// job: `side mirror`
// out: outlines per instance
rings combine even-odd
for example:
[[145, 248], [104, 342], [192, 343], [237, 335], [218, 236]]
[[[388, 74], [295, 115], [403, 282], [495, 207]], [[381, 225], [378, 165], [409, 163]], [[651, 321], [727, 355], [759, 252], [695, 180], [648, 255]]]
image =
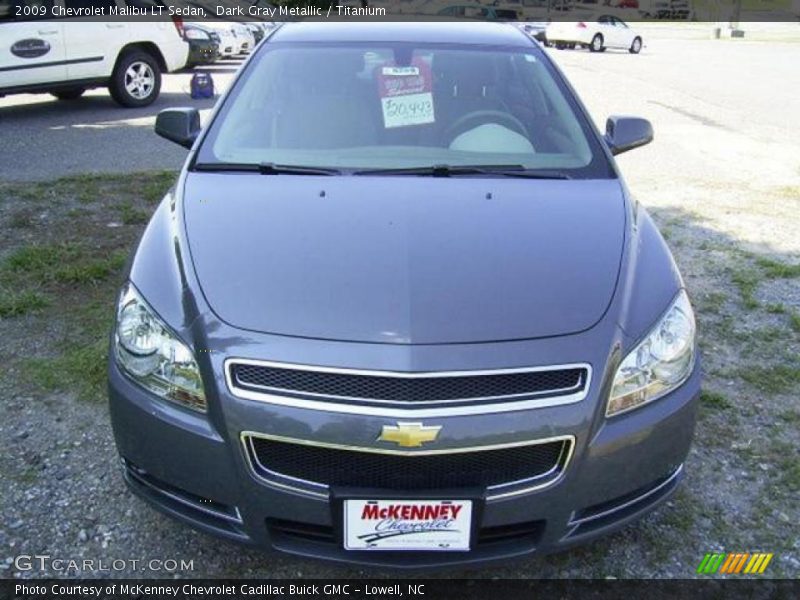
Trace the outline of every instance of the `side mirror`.
[[157, 135], [190, 149], [201, 130], [200, 117], [198, 109], [189, 107], [187, 108], [173, 108], [162, 110], [157, 116], [155, 126], [155, 131]]
[[612, 154], [616, 155], [647, 144], [653, 140], [653, 129], [651, 123], [647, 120], [639, 117], [617, 116], [612, 116], [607, 119], [604, 139]]

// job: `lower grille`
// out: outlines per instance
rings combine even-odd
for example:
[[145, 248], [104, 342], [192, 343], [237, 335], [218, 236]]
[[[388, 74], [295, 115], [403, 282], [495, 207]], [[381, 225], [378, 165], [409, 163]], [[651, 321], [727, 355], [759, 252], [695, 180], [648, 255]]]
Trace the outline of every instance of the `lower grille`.
[[[341, 544], [340, 540], [332, 526], [276, 519], [267, 519], [266, 524], [271, 537], [279, 541], [284, 540], [329, 544]], [[540, 520], [531, 522], [489, 527], [480, 527], [476, 542], [477, 547], [497, 544], [525, 542], [537, 544], [544, 530], [545, 522]]]
[[489, 449], [472, 448], [465, 451], [430, 453], [389, 454], [360, 449], [348, 449], [277, 440], [253, 436], [245, 436], [246, 450], [258, 475], [269, 480], [282, 477], [322, 486], [337, 486], [409, 491], [469, 488], [491, 488], [557, 477], [563, 469], [571, 449], [572, 439], [568, 438], [517, 446]]

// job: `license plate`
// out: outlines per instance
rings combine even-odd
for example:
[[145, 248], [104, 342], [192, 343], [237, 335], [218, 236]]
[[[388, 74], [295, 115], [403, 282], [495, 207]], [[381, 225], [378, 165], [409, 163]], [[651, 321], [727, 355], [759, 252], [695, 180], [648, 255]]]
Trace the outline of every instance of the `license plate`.
[[349, 550], [430, 551], [469, 551], [472, 519], [472, 501], [466, 500], [344, 500], [344, 547]]

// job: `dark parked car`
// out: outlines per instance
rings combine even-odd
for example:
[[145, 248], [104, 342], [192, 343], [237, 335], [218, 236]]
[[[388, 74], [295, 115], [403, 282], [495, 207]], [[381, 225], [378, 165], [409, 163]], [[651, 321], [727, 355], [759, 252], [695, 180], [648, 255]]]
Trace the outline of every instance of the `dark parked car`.
[[157, 117], [156, 132], [191, 149], [178, 181], [159, 206], [141, 239], [119, 298], [109, 371], [110, 409], [125, 479], [133, 491], [172, 517], [224, 538], [298, 555], [351, 563], [411, 567], [475, 564], [564, 548], [617, 529], [648, 512], [671, 495], [683, 477], [701, 383], [693, 312], [676, 265], [646, 209], [630, 196], [612, 156], [650, 142], [651, 124], [635, 117], [611, 117], [602, 136], [565, 79], [540, 46], [513, 25], [492, 23], [301, 23], [285, 24], [256, 49], [202, 131], [196, 109], [167, 109]]
[[215, 31], [211, 29], [195, 23], [189, 24], [184, 25], [184, 37], [189, 45], [189, 54], [187, 62], [188, 67], [212, 63], [220, 59], [220, 50], [219, 52], [220, 39], [219, 34]]

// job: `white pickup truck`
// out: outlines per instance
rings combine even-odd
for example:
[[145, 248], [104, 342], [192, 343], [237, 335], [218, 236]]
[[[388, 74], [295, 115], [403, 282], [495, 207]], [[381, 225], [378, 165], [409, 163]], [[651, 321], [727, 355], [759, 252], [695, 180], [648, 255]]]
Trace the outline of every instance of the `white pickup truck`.
[[16, 93], [52, 93], [57, 99], [68, 100], [77, 98], [87, 89], [107, 86], [113, 99], [125, 107], [139, 107], [151, 104], [159, 96], [162, 73], [180, 69], [186, 65], [189, 48], [183, 37], [182, 21], [176, 18], [171, 22], [123, 22], [101, 17], [80, 20], [69, 16], [61, 18], [56, 15], [72, 15], [78, 9], [106, 7], [102, 14], [109, 15], [111, 7], [121, 8], [157, 4], [159, 0], [0, 0], [0, 96]]

